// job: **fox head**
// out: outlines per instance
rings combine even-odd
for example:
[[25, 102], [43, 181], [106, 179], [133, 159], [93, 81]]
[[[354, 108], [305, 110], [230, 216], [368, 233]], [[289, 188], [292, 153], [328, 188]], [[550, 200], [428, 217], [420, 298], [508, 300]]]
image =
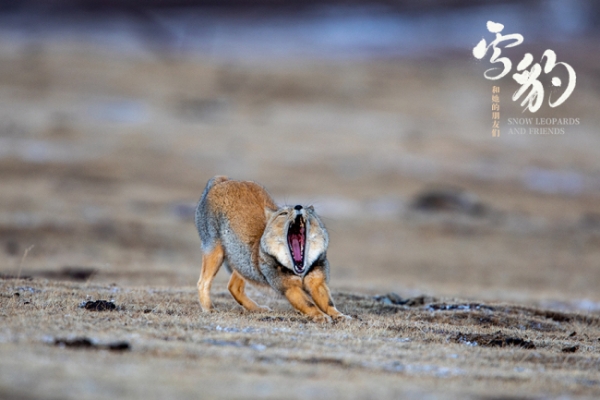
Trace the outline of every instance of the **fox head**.
[[312, 206], [306, 207], [297, 205], [283, 207], [276, 210], [265, 208], [265, 213], [267, 220], [267, 224], [261, 239], [261, 250], [275, 258], [281, 265], [293, 271], [296, 275], [303, 276], [310, 268], [327, 250], [329, 238], [325, 227]]

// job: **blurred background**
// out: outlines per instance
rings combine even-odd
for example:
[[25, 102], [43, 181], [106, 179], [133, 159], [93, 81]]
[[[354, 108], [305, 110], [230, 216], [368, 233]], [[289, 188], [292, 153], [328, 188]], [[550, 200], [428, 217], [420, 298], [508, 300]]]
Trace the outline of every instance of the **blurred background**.
[[[194, 207], [208, 179], [217, 173], [260, 182], [282, 204], [313, 204], [330, 229], [331, 286], [336, 290], [376, 293], [394, 291], [404, 296], [423, 294], [540, 303], [556, 307], [600, 312], [600, 113], [600, 3], [591, 0], [505, 1], [462, 0], [302, 1], [84, 0], [0, 1], [0, 274], [133, 285], [194, 286], [200, 271], [200, 244], [193, 222]], [[529, 51], [538, 62], [544, 50], [551, 49], [577, 72], [577, 86], [567, 102], [553, 109], [546, 103], [533, 115], [510, 98], [519, 87], [510, 75], [495, 83], [484, 78], [491, 53], [480, 62], [471, 51], [483, 37], [490, 43], [494, 37], [485, 27], [488, 20], [504, 24], [503, 34], [520, 33], [525, 42], [504, 52], [515, 64]], [[509, 118], [579, 118], [579, 124], [565, 126], [563, 135], [510, 135]], [[500, 86], [500, 138], [492, 138], [492, 85]], [[223, 291], [228, 274], [221, 271], [217, 280]]]

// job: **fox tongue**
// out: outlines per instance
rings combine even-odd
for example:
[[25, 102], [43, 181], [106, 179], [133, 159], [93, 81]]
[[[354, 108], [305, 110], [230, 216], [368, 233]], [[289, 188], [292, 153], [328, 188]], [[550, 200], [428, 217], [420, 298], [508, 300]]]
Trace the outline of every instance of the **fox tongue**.
[[301, 244], [298, 236], [294, 235], [294, 238], [293, 236], [291, 241], [292, 249], [292, 255], [295, 263], [298, 264], [302, 262], [302, 255]]

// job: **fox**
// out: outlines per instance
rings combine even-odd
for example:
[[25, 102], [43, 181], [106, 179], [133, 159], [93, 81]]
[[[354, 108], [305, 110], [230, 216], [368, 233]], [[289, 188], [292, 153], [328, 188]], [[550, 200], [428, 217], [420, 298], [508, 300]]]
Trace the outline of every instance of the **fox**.
[[312, 206], [278, 206], [263, 186], [255, 182], [231, 180], [225, 176], [215, 176], [209, 180], [196, 207], [195, 222], [201, 242], [202, 256], [201, 273], [197, 284], [199, 301], [203, 312], [209, 312], [213, 309], [210, 297], [210, 291], [213, 279], [223, 264], [231, 274], [228, 289], [235, 300], [249, 312], [263, 312], [270, 311], [269, 307], [261, 306], [245, 294], [246, 283], [271, 288], [285, 297], [296, 310], [317, 322], [328, 322], [350, 318], [336, 309], [328, 286], [329, 276], [329, 263], [326, 255], [329, 242], [328, 232]]

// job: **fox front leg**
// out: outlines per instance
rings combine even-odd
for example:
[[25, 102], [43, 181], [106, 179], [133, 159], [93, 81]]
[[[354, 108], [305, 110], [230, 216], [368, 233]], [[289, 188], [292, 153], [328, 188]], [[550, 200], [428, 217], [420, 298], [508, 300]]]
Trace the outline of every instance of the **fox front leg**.
[[331, 321], [330, 317], [323, 312], [319, 307], [315, 305], [303, 287], [302, 278], [295, 275], [290, 274], [288, 275], [278, 277], [275, 282], [270, 282], [271, 286], [283, 294], [294, 308], [301, 313], [310, 317], [313, 321], [322, 323]]
[[328, 287], [326, 281], [326, 275], [324, 269], [319, 266], [314, 268], [304, 277], [303, 282], [304, 289], [310, 294], [315, 304], [326, 314], [335, 320], [350, 319], [350, 317], [338, 311], [334, 304]]

